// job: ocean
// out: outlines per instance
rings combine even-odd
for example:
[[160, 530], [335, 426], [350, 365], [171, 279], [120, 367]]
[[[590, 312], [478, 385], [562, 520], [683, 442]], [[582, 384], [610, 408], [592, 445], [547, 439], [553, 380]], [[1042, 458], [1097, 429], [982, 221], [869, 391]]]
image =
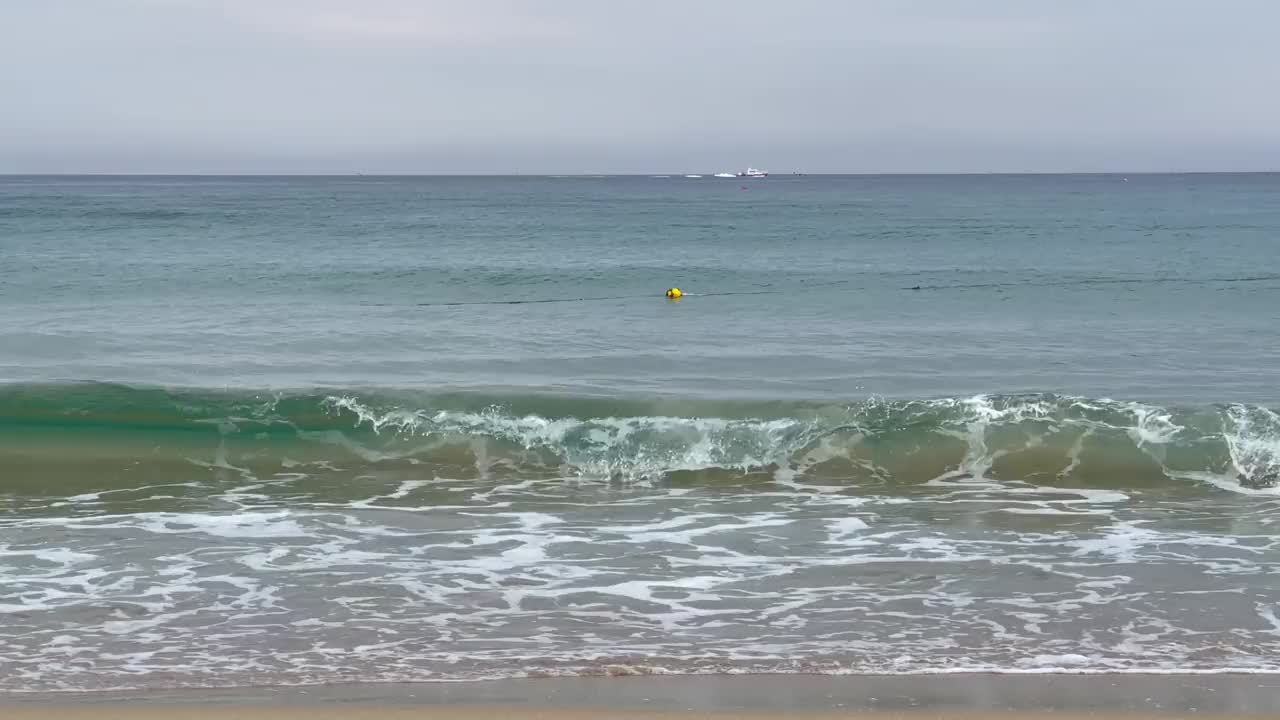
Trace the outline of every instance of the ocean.
[[729, 673], [1158, 672], [1280, 672], [1280, 204], [1280, 174], [1215, 175], [635, 177], [0, 177], [0, 691], [202, 687], [589, 675]]

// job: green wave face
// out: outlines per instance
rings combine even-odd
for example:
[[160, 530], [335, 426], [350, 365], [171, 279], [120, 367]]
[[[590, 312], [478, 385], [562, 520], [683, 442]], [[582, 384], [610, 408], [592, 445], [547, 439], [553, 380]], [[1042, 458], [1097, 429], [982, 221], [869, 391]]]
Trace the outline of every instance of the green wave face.
[[644, 483], [770, 483], [782, 480], [828, 485], [872, 484], [903, 491], [933, 480], [966, 476], [1036, 485], [1128, 489], [1187, 487], [1205, 482], [1246, 493], [1275, 487], [1280, 476], [1280, 416], [1268, 408], [1239, 405], [1192, 408], [1167, 408], [1117, 401], [1044, 395], [994, 396], [851, 404], [688, 402], [677, 399], [623, 400], [584, 397], [368, 392], [333, 390], [281, 393], [146, 388], [87, 383], [0, 387], [0, 492], [9, 497], [65, 495], [167, 483], [265, 480], [303, 476], [310, 491], [342, 498], [380, 480], [480, 480], [563, 479]]

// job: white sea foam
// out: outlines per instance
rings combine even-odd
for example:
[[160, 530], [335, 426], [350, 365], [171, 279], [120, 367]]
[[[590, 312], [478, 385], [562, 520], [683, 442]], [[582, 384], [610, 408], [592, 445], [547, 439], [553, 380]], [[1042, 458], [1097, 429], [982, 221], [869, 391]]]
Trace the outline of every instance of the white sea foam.
[[[209, 462], [183, 491], [77, 492], [79, 500], [1, 519], [0, 689], [20, 689], [480, 678], [538, 675], [725, 672], [918, 673], [976, 672], [1280, 672], [1280, 609], [1269, 600], [1280, 561], [1272, 490], [1240, 488], [1231, 465], [1265, 467], [1269, 415], [1247, 411], [1229, 430], [1237, 440], [1217, 440], [1221, 466], [1208, 474], [1233, 492], [1223, 493], [1176, 469], [1186, 444], [1211, 436], [1212, 423], [1097, 402], [1078, 408], [1061, 399], [975, 399], [921, 404], [900, 419], [861, 415], [825, 425], [813, 420], [561, 419], [478, 414], [379, 414], [377, 434], [337, 433], [377, 461], [305, 462], [258, 480]], [[765, 457], [770, 473], [729, 471], [622, 484], [603, 476], [602, 468], [715, 467]], [[1145, 476], [1142, 483], [1096, 486], [1096, 442], [1116, 444]], [[419, 466], [400, 462], [405, 454], [459, 443], [474, 473], [427, 455]], [[527, 452], [546, 454], [551, 472], [533, 472], [515, 460]], [[257, 470], [255, 458], [234, 457], [231, 444], [225, 466]], [[135, 512], [139, 504], [162, 497], [166, 512]], [[1041, 473], [1033, 478], [1014, 473], [1029, 462]]]

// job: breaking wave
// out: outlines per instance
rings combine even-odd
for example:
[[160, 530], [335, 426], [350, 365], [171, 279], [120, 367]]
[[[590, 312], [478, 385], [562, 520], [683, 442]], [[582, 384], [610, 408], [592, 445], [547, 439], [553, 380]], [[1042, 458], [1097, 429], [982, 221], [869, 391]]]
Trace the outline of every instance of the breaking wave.
[[54, 385], [12, 385], [0, 388], [0, 425], [10, 430], [0, 442], [0, 462], [64, 462], [136, 458], [143, 447], [146, 461], [201, 460], [266, 471], [308, 462], [361, 464], [371, 469], [425, 464], [450, 477], [556, 477], [633, 482], [754, 477], [834, 483], [912, 484], [961, 477], [1092, 487], [1143, 488], [1198, 482], [1241, 493], [1273, 492], [1280, 483], [1280, 415], [1265, 407], [1238, 405], [1172, 408], [1134, 402], [1040, 394], [896, 401], [873, 399], [846, 404], [705, 402], [667, 398], [635, 399], [336, 390], [277, 393], [164, 389], [85, 383]]

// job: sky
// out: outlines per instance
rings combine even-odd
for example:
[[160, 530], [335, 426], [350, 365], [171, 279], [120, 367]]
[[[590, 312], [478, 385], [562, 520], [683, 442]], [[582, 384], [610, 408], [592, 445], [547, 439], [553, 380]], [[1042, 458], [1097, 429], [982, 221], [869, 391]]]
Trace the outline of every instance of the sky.
[[540, 173], [715, 172], [753, 165], [777, 172], [1030, 172], [1280, 170], [1280, 3], [1273, 0], [369, 0], [0, 0], [0, 172], [237, 173]]

